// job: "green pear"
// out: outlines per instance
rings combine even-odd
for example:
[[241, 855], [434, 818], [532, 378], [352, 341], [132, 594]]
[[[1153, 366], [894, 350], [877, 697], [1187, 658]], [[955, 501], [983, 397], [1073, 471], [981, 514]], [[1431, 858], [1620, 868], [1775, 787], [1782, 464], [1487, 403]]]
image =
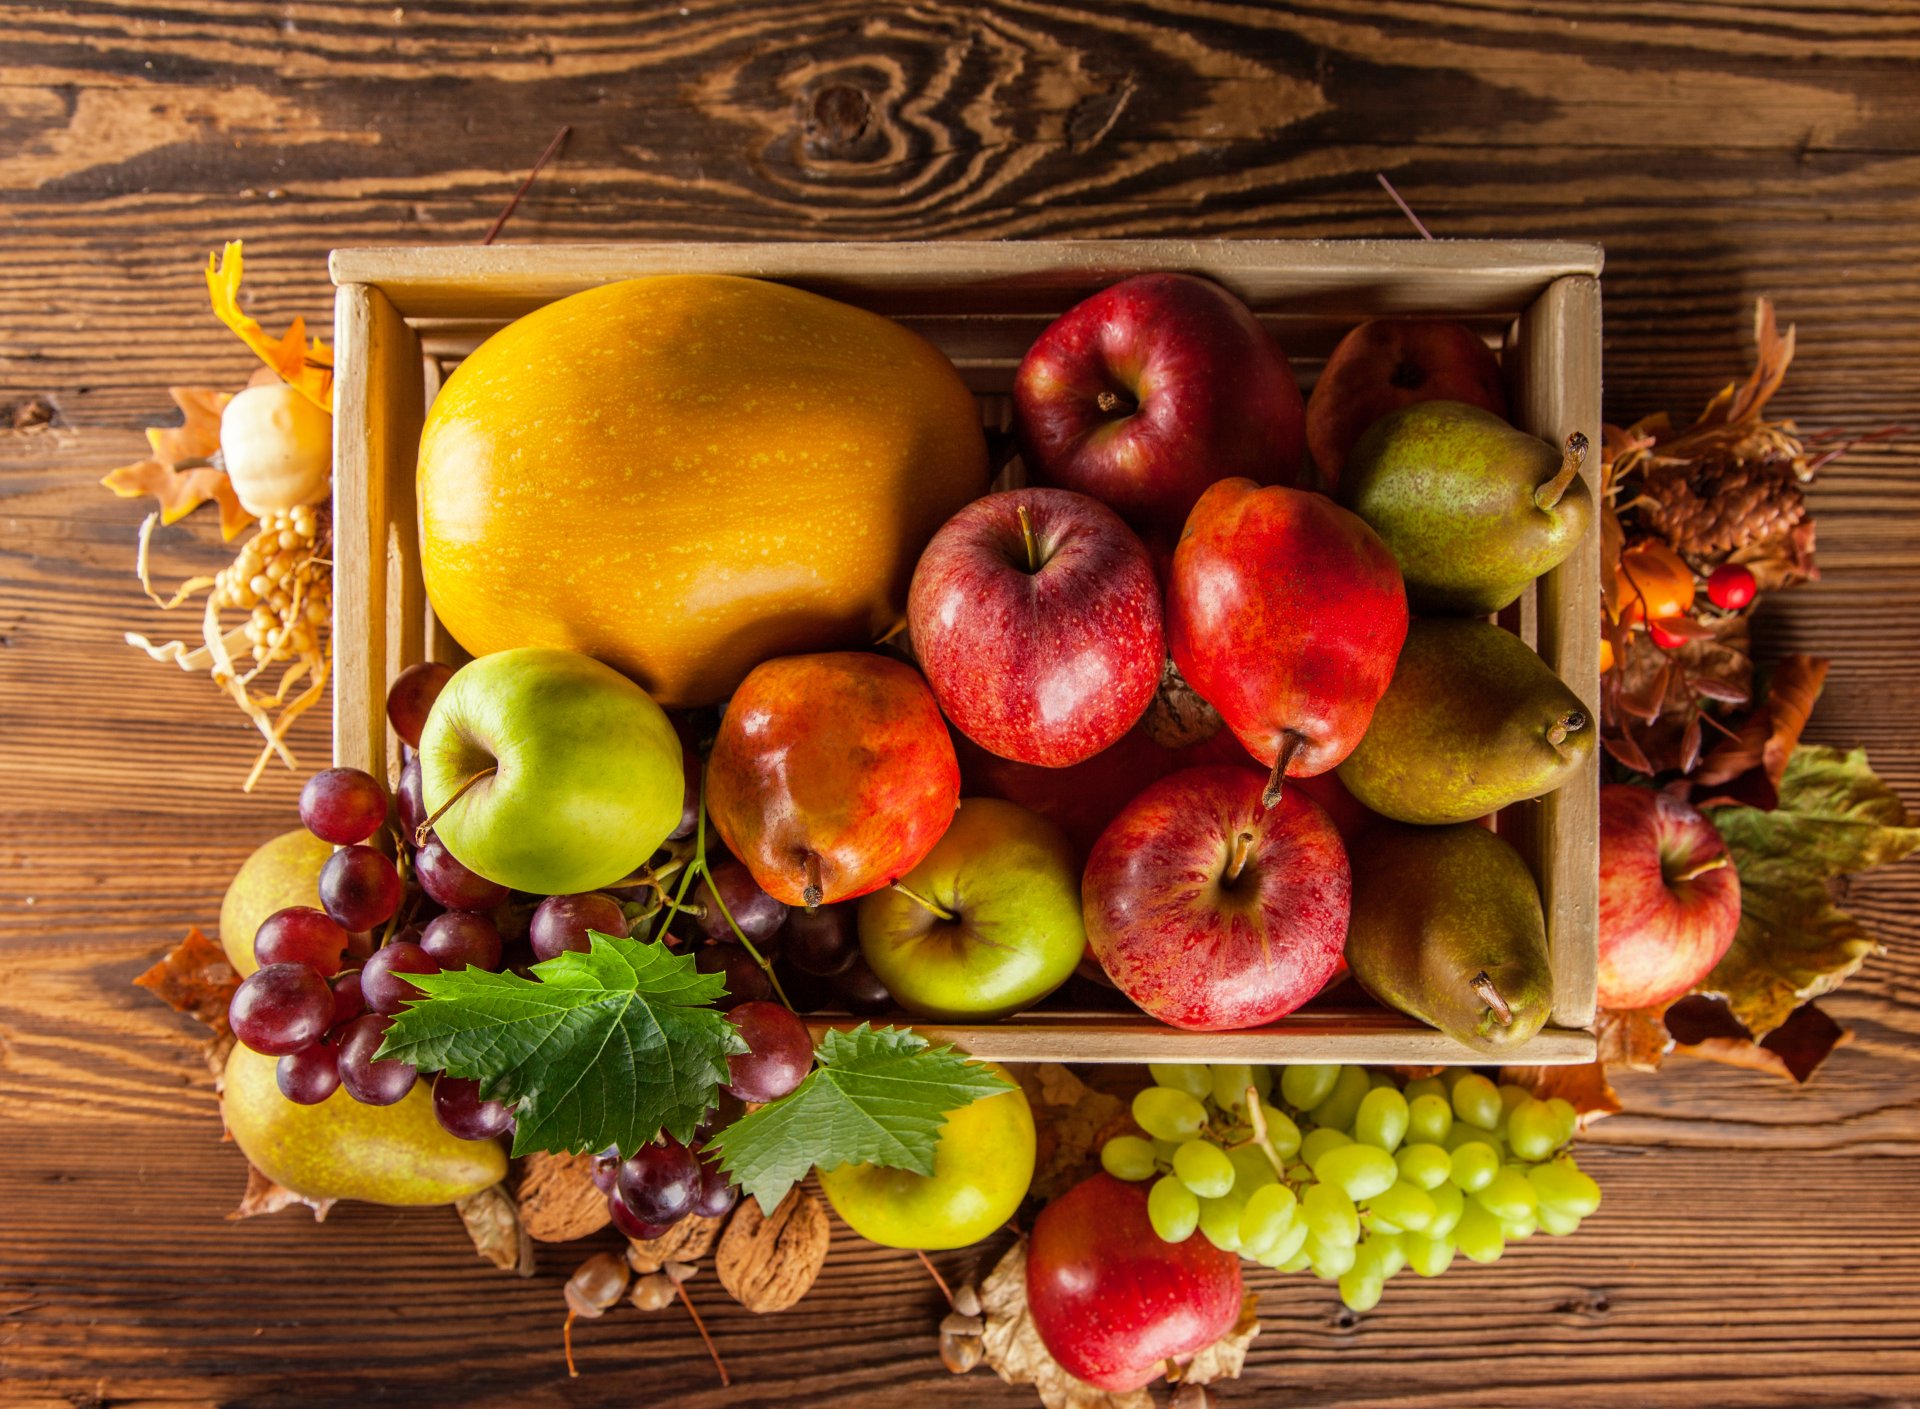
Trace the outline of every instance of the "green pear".
[[1381, 815], [1403, 822], [1437, 825], [1472, 820], [1557, 789], [1582, 770], [1594, 750], [1597, 731], [1591, 713], [1537, 654], [1510, 632], [1484, 621], [1437, 618], [1413, 621], [1390, 682], [1359, 745], [1337, 769], [1341, 781], [1359, 802]]
[[321, 869], [333, 853], [333, 846], [301, 828], [271, 838], [252, 852], [233, 877], [221, 903], [218, 936], [230, 962], [242, 977], [250, 975], [259, 967], [253, 953], [254, 935], [263, 921], [281, 909], [299, 906], [319, 908], [318, 880]]
[[462, 1140], [444, 1130], [435, 1115], [430, 1081], [421, 1080], [397, 1103], [385, 1107], [360, 1104], [341, 1087], [318, 1105], [300, 1105], [284, 1097], [276, 1081], [277, 1059], [236, 1044], [228, 1057], [222, 1093], [222, 1114], [229, 1133], [256, 1169], [289, 1190], [312, 1199], [351, 1199], [402, 1206], [445, 1204], [500, 1182], [508, 1164], [502, 1146], [494, 1140]]
[[1574, 433], [1562, 451], [1479, 408], [1457, 402], [1429, 401], [1403, 407], [1377, 420], [1357, 444], [1339, 481], [1339, 498], [1383, 539], [1399, 563], [1415, 613], [1488, 615], [1512, 603], [1530, 582], [1563, 561], [1588, 531], [1594, 513], [1591, 492], [1579, 473], [1589, 447], [1585, 435]]
[[1530, 1039], [1547, 1022], [1554, 994], [1542, 905], [1534, 878], [1512, 845], [1474, 823], [1428, 829], [1379, 822], [1368, 830], [1366, 845], [1352, 849], [1352, 898], [1346, 953], [1354, 977], [1377, 999], [1480, 1051], [1500, 1054]]

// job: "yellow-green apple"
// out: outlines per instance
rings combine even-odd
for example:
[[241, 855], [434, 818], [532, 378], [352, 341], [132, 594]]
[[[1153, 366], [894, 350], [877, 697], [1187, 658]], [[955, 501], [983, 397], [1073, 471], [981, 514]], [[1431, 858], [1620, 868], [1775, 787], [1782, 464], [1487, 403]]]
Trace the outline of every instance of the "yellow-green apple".
[[870, 967], [901, 1007], [920, 1017], [942, 1020], [994, 1019], [1024, 1009], [1048, 995], [1072, 974], [1085, 949], [1077, 869], [1071, 845], [1057, 826], [1010, 802], [982, 797], [965, 799], [947, 832], [920, 863], [894, 886], [862, 898], [857, 915], [861, 946]]
[[1048, 1352], [1072, 1375], [1095, 1388], [1120, 1393], [1141, 1389], [1161, 1374], [1170, 1359], [1193, 1354], [1218, 1340], [1235, 1324], [1241, 1312], [1243, 1292], [1238, 1255], [1218, 1249], [1204, 1236], [1192, 1236], [1177, 1244], [1166, 1243], [1153, 1231], [1148, 1214], [1148, 1186], [1098, 1173], [1046, 1206], [1035, 1220], [1026, 1258], [1027, 1309]]
[[420, 741], [423, 797], [439, 841], [461, 866], [499, 885], [544, 896], [596, 891], [641, 867], [680, 821], [684, 783], [680, 742], [666, 715], [642, 689], [610, 667], [578, 652], [549, 648], [518, 648], [480, 657], [457, 671], [435, 700]]
[[812, 907], [866, 895], [907, 873], [929, 852], [952, 821], [959, 798], [959, 770], [950, 735], [933, 696], [919, 673], [898, 660], [862, 651], [775, 658], [751, 670], [727, 705], [706, 768], [708, 810], [726, 848], [747, 867], [760, 888], [784, 904]]
[[1065, 490], [1025, 488], [988, 496], [964, 507], [937, 532], [918, 560], [907, 599], [913, 650], [942, 709], [963, 734], [996, 755], [1056, 769], [1084, 761], [1116, 742], [1139, 720], [1158, 687], [1164, 655], [1159, 588], [1147, 550], [1117, 514], [1092, 498]]
[[[1029, 1190], [1036, 1159], [1036, 1132], [1028, 1097], [1017, 1087], [984, 1097], [948, 1113], [937, 1143], [932, 1175], [859, 1163], [819, 1171], [820, 1186], [837, 1213], [858, 1234], [888, 1247], [935, 1250], [963, 1247], [990, 1235], [1011, 1217]], [[1002, 1068], [988, 1062], [987, 1067], [1011, 1083], [1012, 1077]]]
[[1363, 433], [1382, 416], [1401, 407], [1423, 401], [1446, 400], [1466, 403], [1505, 419], [1507, 413], [1505, 386], [1497, 359], [1478, 334], [1462, 323], [1427, 319], [1379, 319], [1360, 324], [1341, 339], [1318, 378], [1306, 408], [1306, 439], [1326, 492], [1332, 494], [1338, 486], [1346, 458]]
[[1043, 483], [1088, 494], [1111, 506], [1145, 535], [1175, 536], [1205, 487], [1222, 478], [1242, 475], [1266, 483], [1295, 483], [1304, 452], [1304, 405], [1293, 373], [1279, 345], [1242, 302], [1218, 284], [1183, 274], [1157, 273], [1129, 278], [1082, 301], [1049, 326], [1032, 345], [1017, 371], [1013, 391], [1015, 427], [1028, 468]]
[[1741, 917], [1741, 887], [1724, 840], [1710, 821], [1691, 805], [1653, 789], [1631, 785], [1609, 785], [1601, 789], [1598, 1002], [1605, 1009], [1632, 1009], [1663, 1006], [1701, 983], [1730, 948]]
[[1262, 804], [1262, 777], [1252, 768], [1212, 767], [1184, 770], [1154, 784], [1127, 806], [1102, 835], [1089, 858], [1081, 886], [1088, 946], [1118, 988], [1150, 1015], [1177, 1028], [1227, 1030], [1261, 1026], [1291, 1013], [1324, 987], [1339, 965], [1345, 944], [1352, 885], [1347, 855], [1337, 830], [1316, 803], [1290, 789], [1272, 807]]

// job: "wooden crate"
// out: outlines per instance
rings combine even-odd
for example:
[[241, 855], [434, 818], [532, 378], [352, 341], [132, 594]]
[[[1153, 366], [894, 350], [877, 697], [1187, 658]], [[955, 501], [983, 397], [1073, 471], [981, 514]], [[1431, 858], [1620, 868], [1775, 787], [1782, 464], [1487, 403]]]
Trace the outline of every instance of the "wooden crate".
[[[842, 244], [660, 244], [346, 249], [331, 256], [336, 285], [335, 762], [396, 775], [399, 760], [382, 709], [388, 680], [413, 660], [462, 658], [431, 615], [420, 574], [414, 477], [424, 409], [445, 370], [502, 324], [549, 301], [617, 279], [666, 272], [730, 273], [779, 280], [886, 314], [918, 330], [947, 352], [977, 395], [989, 424], [1005, 424], [1011, 375], [1028, 344], [1051, 319], [1095, 290], [1138, 271], [1182, 270], [1229, 286], [1271, 325], [1306, 382], [1345, 329], [1371, 315], [1440, 315], [1469, 321], [1501, 349], [1518, 424], [1556, 444], [1576, 429], [1600, 445], [1600, 251], [1596, 246], [1535, 242], [1094, 242]], [[1478, 1060], [1477, 1054], [1417, 1022], [1386, 1011], [1315, 1004], [1266, 1029], [1214, 1034], [1181, 1033], [1139, 1014], [1033, 1011], [996, 1024], [915, 1026], [984, 1057], [1002, 1060], [1440, 1063]], [[1530, 861], [1545, 902], [1556, 991], [1552, 1022], [1517, 1057], [1533, 1064], [1588, 1061], [1594, 1048], [1598, 828], [1596, 760], [1582, 776], [1547, 798], [1507, 810], [1498, 825]], [[1517, 628], [1583, 701], [1598, 701], [1598, 531], [1521, 600]]]

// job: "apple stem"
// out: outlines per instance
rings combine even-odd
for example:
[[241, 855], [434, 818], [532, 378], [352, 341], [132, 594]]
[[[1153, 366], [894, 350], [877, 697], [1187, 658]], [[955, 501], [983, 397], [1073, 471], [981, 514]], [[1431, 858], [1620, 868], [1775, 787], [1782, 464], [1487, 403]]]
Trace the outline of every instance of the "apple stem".
[[1584, 713], [1574, 709], [1563, 715], [1552, 724], [1546, 734], [1546, 741], [1558, 753], [1564, 757], [1567, 751], [1563, 746], [1569, 736], [1580, 731], [1586, 727], [1587, 721]]
[[803, 890], [803, 900], [806, 910], [816, 910], [824, 900], [824, 893], [819, 856], [812, 851], [807, 851], [804, 858], [805, 883]]
[[1721, 853], [1682, 872], [1667, 878], [1669, 883], [1686, 882], [1729, 865], [1731, 860], [1729, 854]]
[[896, 879], [890, 883], [890, 888], [904, 895], [940, 920], [951, 922], [957, 917], [953, 913], [929, 898], [920, 894]]
[[1470, 982], [1470, 986], [1474, 992], [1491, 1010], [1502, 1026], [1510, 1026], [1513, 1016], [1511, 1008], [1486, 971], [1482, 970]]
[[1225, 883], [1231, 884], [1237, 881], [1241, 875], [1255, 839], [1254, 834], [1248, 831], [1242, 831], [1235, 836], [1228, 868], [1223, 878]]
[[1283, 794], [1284, 780], [1291, 762], [1298, 752], [1306, 743], [1304, 736], [1292, 730], [1283, 730], [1275, 762], [1261, 799], [1262, 809], [1270, 809], [1277, 805]]
[[424, 846], [434, 825], [465, 793], [482, 780], [497, 773], [497, 765], [491, 765], [467, 778], [441, 806], [419, 824], [415, 832], [415, 846]]
[[916, 1253], [920, 1261], [946, 1300], [951, 1309], [955, 1303], [955, 1298], [950, 1286], [928, 1256], [925, 1250], [916, 1249]]
[[684, 1280], [674, 1283], [677, 1297], [688, 1312], [706, 1347], [718, 1374], [722, 1387], [729, 1387], [731, 1383], [730, 1374], [720, 1355], [702, 1318], [686, 1293]]
[[1028, 508], [1023, 504], [1015, 506], [1023, 537], [1027, 563], [1027, 570], [1030, 574], [1037, 573], [1041, 565], [1039, 551]]
[[1538, 509], [1546, 512], [1555, 508], [1581, 469], [1589, 449], [1588, 439], [1581, 431], [1575, 431], [1567, 437], [1561, 467], [1554, 477], [1537, 487], [1532, 499]]

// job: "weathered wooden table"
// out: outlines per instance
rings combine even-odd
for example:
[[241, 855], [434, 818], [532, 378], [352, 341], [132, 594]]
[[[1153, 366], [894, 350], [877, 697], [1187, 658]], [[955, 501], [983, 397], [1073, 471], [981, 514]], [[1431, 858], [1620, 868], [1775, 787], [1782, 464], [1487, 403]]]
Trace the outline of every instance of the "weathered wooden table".
[[[945, 1374], [934, 1355], [936, 1293], [915, 1261], [844, 1236], [803, 1309], [762, 1320], [710, 1294], [704, 1304], [738, 1382], [723, 1393], [684, 1319], [627, 1312], [579, 1335], [583, 1380], [567, 1382], [558, 1356], [560, 1256], [530, 1283], [482, 1267], [451, 1213], [343, 1206], [321, 1227], [299, 1212], [226, 1223], [242, 1182], [189, 1027], [127, 983], [190, 923], [211, 924], [226, 876], [254, 843], [291, 824], [295, 779], [281, 771], [241, 796], [252, 736], [208, 686], [119, 645], [122, 630], [154, 628], [129, 571], [140, 505], [109, 498], [97, 477], [142, 453], [141, 427], [168, 419], [167, 385], [238, 382], [250, 358], [208, 314], [198, 263], [227, 237], [246, 236], [254, 307], [269, 324], [329, 314], [324, 252], [340, 243], [477, 241], [534, 155], [562, 122], [573, 137], [509, 226], [511, 239], [1405, 235], [1373, 176], [1383, 170], [1439, 235], [1572, 237], [1606, 244], [1607, 404], [1612, 420], [1696, 405], [1746, 365], [1752, 298], [1770, 292], [1802, 338], [1780, 409], [1850, 433], [1920, 416], [1919, 14], [1910, 6], [1194, 4], [709, 3], [662, 7], [31, 3], [0, 5], [0, 407], [50, 407], [53, 425], [0, 438], [0, 1404], [1032, 1404], [1031, 1391]], [[1694, 1061], [1621, 1086], [1631, 1111], [1601, 1125], [1583, 1158], [1607, 1190], [1604, 1211], [1574, 1239], [1530, 1241], [1498, 1265], [1394, 1284], [1379, 1310], [1355, 1320], [1322, 1284], [1273, 1281], [1253, 1371], [1226, 1402], [1346, 1405], [1913, 1404], [1920, 1383], [1920, 865], [1860, 881], [1847, 901], [1890, 945], [1828, 1008], [1859, 1034], [1806, 1089]], [[1885, 777], [1920, 802], [1920, 439], [1910, 433], [1848, 456], [1815, 490], [1824, 581], [1773, 603], [1759, 621], [1763, 651], [1811, 650], [1835, 663], [1810, 739], [1867, 745]], [[166, 536], [163, 573], [218, 559], [211, 522]], [[318, 719], [294, 741], [307, 761], [326, 750]]]

